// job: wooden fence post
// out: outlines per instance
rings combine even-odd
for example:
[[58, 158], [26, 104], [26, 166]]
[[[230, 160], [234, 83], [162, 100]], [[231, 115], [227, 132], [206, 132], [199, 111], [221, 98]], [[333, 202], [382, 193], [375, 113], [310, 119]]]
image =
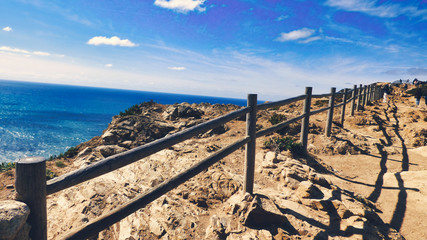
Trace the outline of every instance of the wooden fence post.
[[367, 99], [367, 103], [370, 103], [371, 101], [371, 96], [372, 88], [372, 84], [368, 85], [368, 92]]
[[305, 93], [306, 97], [304, 102], [303, 111], [303, 115], [305, 116], [302, 120], [301, 128], [300, 141], [302, 145], [304, 153], [307, 153], [308, 139], [309, 122], [311, 105], [312, 87], [306, 87]]
[[364, 85], [364, 92], [362, 104], [363, 107], [366, 106], [367, 98], [367, 85]]
[[361, 83], [359, 88], [358, 95], [358, 100], [357, 107], [357, 111], [360, 111], [361, 109], [361, 104], [362, 98], [363, 88]]
[[246, 148], [245, 157], [246, 158], [245, 165], [245, 175], [244, 188], [247, 193], [253, 194], [254, 176], [255, 165], [256, 143], [256, 124], [257, 118], [256, 120], [257, 110], [257, 94], [248, 94], [247, 102], [247, 106], [252, 110], [246, 115], [246, 136], [251, 137], [250, 141], [246, 144]]
[[379, 86], [377, 86], [377, 100], [380, 100], [381, 96], [381, 87]]
[[371, 98], [371, 102], [375, 101], [376, 100], [375, 97], [376, 85], [374, 84], [372, 84]]
[[354, 116], [355, 106], [356, 108], [356, 104], [355, 100], [356, 102], [357, 90], [357, 85], [354, 85], [354, 86], [352, 94], [352, 98], [351, 111], [350, 115], [353, 116]]
[[371, 97], [372, 101], [376, 101], [376, 87], [377, 86], [373, 85], [373, 88], [371, 96], [372, 95]]
[[341, 115], [341, 125], [344, 126], [345, 115], [346, 105], [348, 90], [346, 87], [344, 90], [343, 101], [343, 103]]
[[31, 157], [27, 158], [21, 159], [15, 163], [16, 168], [15, 185], [17, 193], [16, 199], [25, 203], [30, 207], [30, 214], [27, 221], [31, 226], [30, 235], [31, 239], [43, 240], [47, 240], [47, 223], [46, 200], [46, 163], [44, 158], [40, 157]]
[[333, 119], [334, 110], [335, 100], [335, 95], [336, 89], [337, 88], [333, 87], [331, 89], [331, 95], [329, 99], [329, 102], [328, 107], [329, 107], [327, 119], [325, 135], [328, 137], [331, 135], [331, 131]]

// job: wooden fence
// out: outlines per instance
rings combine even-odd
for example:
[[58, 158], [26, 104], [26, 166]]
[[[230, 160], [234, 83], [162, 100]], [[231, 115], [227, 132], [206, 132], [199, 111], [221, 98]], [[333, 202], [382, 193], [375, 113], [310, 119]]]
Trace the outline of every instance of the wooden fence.
[[[133, 199], [127, 203], [118, 207], [110, 212], [99, 217], [81, 227], [71, 230], [62, 239], [85, 239], [97, 235], [98, 233], [150, 203], [193, 177], [245, 145], [245, 168], [244, 191], [253, 194], [256, 138], [270, 134], [302, 119], [300, 139], [303, 151], [307, 154], [307, 145], [310, 116], [323, 112], [328, 110], [325, 132], [325, 136], [330, 136], [334, 109], [341, 107], [341, 125], [344, 125], [346, 104], [351, 103], [350, 116], [354, 116], [354, 112], [362, 110], [364, 105], [380, 98], [380, 87], [374, 84], [357, 87], [355, 84], [353, 89], [346, 89], [336, 94], [336, 88], [331, 88], [331, 92], [327, 94], [313, 95], [311, 87], [306, 87], [305, 94], [284, 100], [257, 105], [257, 94], [249, 94], [246, 107], [157, 140], [122, 153], [117, 154], [106, 158], [86, 167], [71, 172], [46, 182], [46, 164], [43, 158], [37, 157], [20, 159], [16, 163], [16, 183], [17, 199], [26, 203], [31, 210], [28, 222], [32, 226], [30, 234], [31, 239], [47, 239], [47, 225], [46, 196], [65, 189], [120, 168], [149, 156], [164, 149], [224, 124], [232, 120], [246, 115], [246, 136], [230, 145], [220, 150], [181, 173]], [[256, 131], [257, 111], [283, 106], [304, 99], [303, 113], [299, 116], [277, 124], [267, 129]], [[329, 97], [329, 103], [327, 107], [311, 111], [311, 99]], [[338, 96], [342, 96], [342, 102], [337, 104], [335, 100]]]

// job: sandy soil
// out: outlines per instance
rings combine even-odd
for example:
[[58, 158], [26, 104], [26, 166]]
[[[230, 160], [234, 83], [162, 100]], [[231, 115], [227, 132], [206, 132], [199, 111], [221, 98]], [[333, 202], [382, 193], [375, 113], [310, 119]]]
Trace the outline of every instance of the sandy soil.
[[[365, 117], [375, 113], [379, 118], [380, 123], [374, 127], [363, 125], [359, 126], [349, 123], [344, 125], [344, 129], [349, 129], [353, 132], [366, 136], [368, 140], [377, 150], [370, 153], [363, 153], [359, 155], [337, 155], [333, 156], [319, 154], [318, 158], [325, 164], [331, 166], [334, 170], [329, 176], [332, 181], [343, 188], [359, 193], [373, 202], [382, 211], [380, 215], [384, 221], [400, 232], [407, 239], [427, 239], [427, 213], [425, 209], [427, 202], [427, 147], [414, 147], [411, 143], [414, 139], [409, 133], [411, 129], [427, 129], [427, 123], [423, 118], [427, 116], [424, 106], [414, 107], [414, 101], [412, 97], [403, 98], [397, 95], [392, 97], [388, 103], [381, 103], [378, 110], [368, 106], [365, 111], [355, 114]], [[422, 117], [412, 118], [415, 114]], [[339, 132], [343, 129], [334, 129]]]

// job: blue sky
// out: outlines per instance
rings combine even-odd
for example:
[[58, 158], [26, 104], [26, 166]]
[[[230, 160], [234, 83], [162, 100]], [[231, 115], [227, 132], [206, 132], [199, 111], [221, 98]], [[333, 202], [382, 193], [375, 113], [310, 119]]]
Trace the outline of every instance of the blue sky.
[[398, 79], [427, 79], [427, 0], [282, 0], [230, 0], [226, 1], [208, 0], [128, 0], [105, 1], [97, 0], [50, 1], [38, 0], [0, 0], [0, 79], [31, 81], [190, 94], [245, 98], [247, 93], [258, 93], [259, 99], [275, 100], [302, 94], [306, 86], [314, 86], [314, 92], [327, 92], [333, 86], [340, 88], [377, 81], [392, 81]]

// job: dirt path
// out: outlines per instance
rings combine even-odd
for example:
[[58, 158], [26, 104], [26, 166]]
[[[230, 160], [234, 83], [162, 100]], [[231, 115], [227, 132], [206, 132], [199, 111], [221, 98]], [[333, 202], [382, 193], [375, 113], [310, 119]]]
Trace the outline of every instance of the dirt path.
[[411, 127], [427, 129], [427, 122], [419, 118], [411, 118], [415, 113], [425, 117], [425, 110], [411, 106], [410, 98], [403, 100], [399, 98], [394, 98], [387, 103], [383, 103], [378, 107], [367, 107], [365, 111], [359, 114], [363, 117], [371, 116], [375, 122], [377, 127], [365, 126], [351, 126], [351, 131], [363, 135], [370, 141], [370, 145], [375, 147], [374, 151], [366, 151], [359, 155], [332, 156], [324, 155], [319, 156], [322, 161], [331, 166], [335, 171], [331, 176], [332, 181], [343, 188], [359, 193], [377, 205], [381, 212], [379, 214], [384, 221], [400, 232], [407, 239], [427, 239], [427, 213], [425, 209], [427, 202], [427, 147], [413, 147], [409, 144], [413, 140], [405, 128], [409, 123]]

